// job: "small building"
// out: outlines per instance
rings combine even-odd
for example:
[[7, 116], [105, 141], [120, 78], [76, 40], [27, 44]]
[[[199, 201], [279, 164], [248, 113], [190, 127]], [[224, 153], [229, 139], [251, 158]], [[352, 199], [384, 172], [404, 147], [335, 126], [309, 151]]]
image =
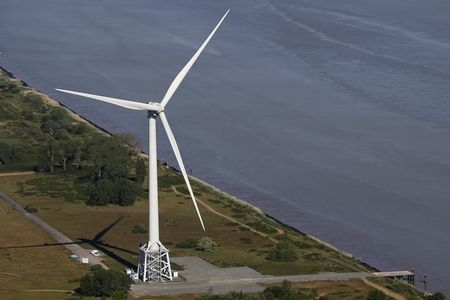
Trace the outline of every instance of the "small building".
[[89, 258], [87, 257], [82, 257], [81, 259], [81, 263], [84, 264], [89, 264]]

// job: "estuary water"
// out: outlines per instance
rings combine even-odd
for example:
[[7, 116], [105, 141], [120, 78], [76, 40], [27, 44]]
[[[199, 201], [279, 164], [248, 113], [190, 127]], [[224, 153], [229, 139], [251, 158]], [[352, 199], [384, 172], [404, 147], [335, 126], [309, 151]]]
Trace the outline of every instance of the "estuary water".
[[[111, 132], [134, 132], [147, 144], [147, 127], [145, 114], [54, 92], [54, 87], [141, 101], [159, 101], [172, 80], [228, 8], [233, 10], [166, 109], [186, 163], [192, 174], [260, 207], [275, 218], [326, 241], [383, 270], [416, 269], [420, 279], [423, 273], [429, 274], [429, 288], [450, 293], [450, 2], [446, 0], [282, 0], [197, 1], [99, 0], [0, 0], [0, 65], [34, 87], [48, 94], [95, 123]], [[159, 127], [159, 158], [176, 165], [167, 140]]]

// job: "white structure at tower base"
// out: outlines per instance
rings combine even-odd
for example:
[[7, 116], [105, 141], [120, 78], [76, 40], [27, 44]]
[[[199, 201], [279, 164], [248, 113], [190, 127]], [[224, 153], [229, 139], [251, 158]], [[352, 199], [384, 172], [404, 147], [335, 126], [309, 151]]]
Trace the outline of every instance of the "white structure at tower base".
[[[139, 279], [143, 282], [159, 282], [172, 281], [172, 274], [169, 255], [169, 250], [163, 246], [161, 242], [155, 242], [151, 244], [149, 243], [145, 244], [139, 248], [139, 262], [137, 271]], [[150, 244], [150, 248], [148, 245]]]

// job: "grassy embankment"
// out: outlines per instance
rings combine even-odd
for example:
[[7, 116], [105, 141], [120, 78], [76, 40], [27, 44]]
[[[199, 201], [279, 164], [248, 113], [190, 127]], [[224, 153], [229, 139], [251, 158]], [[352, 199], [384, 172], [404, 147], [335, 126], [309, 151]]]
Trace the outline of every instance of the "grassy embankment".
[[[181, 176], [175, 171], [160, 164], [159, 173], [161, 238], [163, 243], [170, 248], [172, 256], [187, 255], [197, 255], [219, 266], [248, 266], [266, 274], [305, 274], [323, 272], [338, 272], [365, 271], [366, 267], [346, 256], [304, 235], [273, 221], [249, 206], [237, 202], [225, 195], [197, 182], [193, 186], [199, 200], [211, 207], [207, 210], [203, 204], [200, 207], [207, 229], [206, 233], [202, 231]], [[125, 265], [135, 264], [137, 260], [137, 245], [147, 240], [147, 233], [132, 233], [132, 229], [135, 224], [147, 224], [146, 182], [143, 186], [142, 195], [134, 205], [125, 207], [115, 206], [92, 207], [85, 204], [84, 199], [82, 178], [87, 175], [84, 171], [70, 169], [66, 171], [59, 170], [52, 174], [44, 173], [0, 178], [0, 189], [24, 205], [31, 205], [39, 210], [36, 214], [53, 226], [87, 248], [97, 248], [109, 254], [105, 259], [105, 263], [110, 267], [122, 270]], [[30, 170], [36, 163], [41, 145], [46, 139], [46, 134], [40, 128], [39, 121], [43, 114], [47, 114], [60, 105], [11, 79], [1, 72], [0, 81], [3, 87], [0, 93], [0, 141], [19, 146], [27, 150], [24, 157], [20, 163], [0, 166], [0, 172], [23, 170]], [[51, 247], [42, 242], [42, 247], [37, 247], [32, 251], [23, 251], [22, 261], [32, 260], [35, 251], [49, 254], [59, 250], [59, 254], [52, 254], [56, 263], [64, 268], [75, 268], [79, 273], [69, 273], [55, 277], [51, 271], [45, 271], [35, 283], [35, 287], [70, 289], [74, 287], [69, 278], [81, 275], [84, 271], [67, 260], [67, 253], [59, 246]], [[274, 262], [266, 259], [282, 235], [294, 246], [299, 259], [294, 262]], [[180, 248], [175, 245], [187, 239], [198, 239], [204, 236], [210, 236], [220, 245], [215, 251], [207, 253], [188, 248]], [[0, 238], [0, 246], [25, 246], [38, 244], [41, 242], [24, 239], [12, 239], [2, 234]], [[92, 127], [82, 133], [67, 132], [66, 139], [91, 139], [104, 134]], [[15, 250], [3, 249], [0, 258], [0, 266]], [[80, 118], [70, 114], [70, 122], [76, 125], [83, 122]], [[96, 239], [95, 236], [112, 224], [114, 225]], [[58, 284], [51, 285], [51, 279], [60, 280]], [[2, 280], [0, 289], [4, 289]], [[24, 289], [17, 285], [16, 289]], [[224, 218], [220, 213], [229, 217]]]

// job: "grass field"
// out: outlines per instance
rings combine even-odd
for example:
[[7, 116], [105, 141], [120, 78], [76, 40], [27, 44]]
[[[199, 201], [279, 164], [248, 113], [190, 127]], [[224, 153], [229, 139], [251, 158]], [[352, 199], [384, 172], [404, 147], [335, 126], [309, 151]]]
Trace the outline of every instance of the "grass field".
[[0, 238], [0, 299], [63, 299], [67, 298], [67, 294], [63, 292], [27, 291], [28, 290], [44, 289], [51, 290], [71, 290], [77, 287], [78, 283], [77, 280], [87, 272], [87, 267], [76, 264], [70, 261], [69, 257], [69, 253], [63, 246], [47, 247], [19, 247], [25, 245], [42, 245], [46, 243], [54, 243], [54, 241], [43, 232], [37, 226], [26, 220], [11, 207], [0, 201], [0, 225], [1, 231]]

